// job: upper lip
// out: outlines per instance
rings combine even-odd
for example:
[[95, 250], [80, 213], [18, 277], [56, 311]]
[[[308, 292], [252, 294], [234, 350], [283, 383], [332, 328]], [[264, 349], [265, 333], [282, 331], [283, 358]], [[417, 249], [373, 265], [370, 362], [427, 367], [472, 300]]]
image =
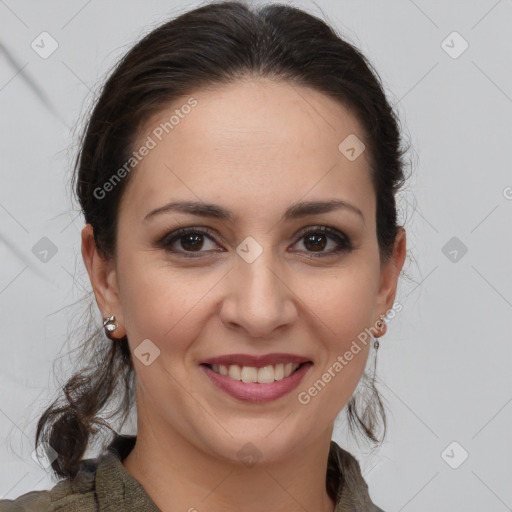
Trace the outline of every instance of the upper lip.
[[228, 366], [231, 365], [236, 365], [260, 368], [266, 366], [292, 362], [298, 364], [311, 361], [306, 357], [285, 353], [273, 353], [259, 356], [246, 354], [229, 354], [210, 358], [204, 360], [199, 364], [207, 364], [211, 365], [216, 364]]

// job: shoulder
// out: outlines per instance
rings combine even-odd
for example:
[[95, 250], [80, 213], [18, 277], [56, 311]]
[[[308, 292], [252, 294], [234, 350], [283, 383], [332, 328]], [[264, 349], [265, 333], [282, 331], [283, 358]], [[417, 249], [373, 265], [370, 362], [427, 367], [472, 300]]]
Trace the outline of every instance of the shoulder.
[[98, 510], [97, 508], [95, 494], [95, 479], [99, 458], [82, 461], [80, 469], [74, 480], [65, 479], [59, 482], [50, 490], [32, 491], [22, 495], [13, 500], [0, 500], [0, 512], [60, 512], [80, 510], [82, 512], [94, 512]]
[[359, 462], [353, 455], [339, 446], [335, 441], [331, 441], [327, 472], [328, 484], [331, 483], [331, 489], [336, 495], [336, 505], [335, 512], [385, 512], [373, 502], [370, 496], [368, 486], [362, 474]]
[[135, 443], [136, 437], [130, 436], [117, 435], [105, 452], [93, 459], [82, 460], [79, 471], [74, 479], [66, 479], [59, 482], [50, 490], [29, 492], [13, 500], [0, 500], [0, 512], [97, 512], [107, 510], [137, 510], [141, 512], [160, 512], [138, 481], [129, 474], [122, 465], [122, 461], [132, 449]]

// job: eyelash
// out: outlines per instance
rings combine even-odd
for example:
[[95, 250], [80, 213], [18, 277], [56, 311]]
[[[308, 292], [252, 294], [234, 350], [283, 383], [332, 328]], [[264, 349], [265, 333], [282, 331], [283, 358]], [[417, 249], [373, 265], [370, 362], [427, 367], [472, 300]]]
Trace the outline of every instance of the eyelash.
[[[318, 253], [310, 252], [312, 258], [319, 258], [331, 256], [344, 252], [350, 252], [353, 248], [350, 239], [344, 234], [336, 229], [326, 226], [319, 226], [310, 228], [300, 234], [297, 242], [311, 234], [322, 233], [335, 240], [339, 247], [331, 251]], [[215, 242], [215, 235], [213, 231], [207, 228], [183, 228], [167, 234], [157, 242], [157, 245], [168, 252], [182, 255], [186, 258], [199, 258], [203, 256], [194, 256], [193, 254], [200, 254], [208, 251], [176, 251], [169, 248], [174, 242], [187, 235], [192, 234], [200, 234], [206, 236]]]

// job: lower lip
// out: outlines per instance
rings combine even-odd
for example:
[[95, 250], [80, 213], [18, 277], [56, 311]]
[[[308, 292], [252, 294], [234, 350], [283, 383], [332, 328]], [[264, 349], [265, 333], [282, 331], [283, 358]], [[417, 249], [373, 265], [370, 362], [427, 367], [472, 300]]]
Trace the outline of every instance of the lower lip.
[[256, 383], [247, 383], [239, 381], [215, 372], [206, 365], [201, 364], [200, 367], [214, 384], [229, 395], [239, 400], [256, 403], [257, 402], [266, 402], [275, 400], [289, 393], [297, 387], [313, 363], [309, 362], [304, 364], [289, 376], [271, 383], [264, 384]]

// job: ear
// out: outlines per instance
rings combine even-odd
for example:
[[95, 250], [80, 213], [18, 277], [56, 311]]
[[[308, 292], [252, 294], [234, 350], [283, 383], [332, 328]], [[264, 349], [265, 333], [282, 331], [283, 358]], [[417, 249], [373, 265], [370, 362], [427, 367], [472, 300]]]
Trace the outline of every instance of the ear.
[[[400, 226], [395, 239], [392, 256], [381, 265], [380, 281], [376, 305], [377, 315], [381, 314], [385, 316], [387, 311], [391, 309], [394, 303], [397, 287], [399, 275], [404, 263], [406, 254], [406, 231]], [[385, 327], [382, 332], [385, 333]]]
[[117, 275], [113, 259], [105, 259], [98, 253], [94, 239], [93, 228], [91, 224], [86, 224], [82, 231], [82, 255], [96, 299], [99, 308], [104, 318], [115, 315], [118, 328], [108, 335], [112, 338], [120, 338], [126, 335], [123, 319], [117, 279]]

